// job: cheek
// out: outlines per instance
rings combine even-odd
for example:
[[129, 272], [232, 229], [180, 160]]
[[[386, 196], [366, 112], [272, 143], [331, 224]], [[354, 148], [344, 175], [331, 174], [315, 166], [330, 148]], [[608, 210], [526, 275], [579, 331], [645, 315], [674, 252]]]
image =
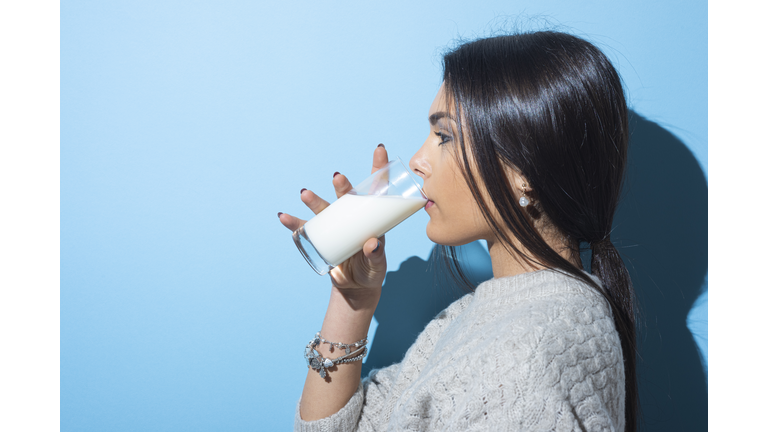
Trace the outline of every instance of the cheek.
[[453, 189], [446, 190], [446, 194], [449, 198], [443, 197], [441, 204], [428, 223], [426, 229], [428, 237], [435, 243], [452, 246], [457, 246], [469, 243], [476, 240], [488, 237], [488, 227], [467, 186], [462, 183], [457, 183]]

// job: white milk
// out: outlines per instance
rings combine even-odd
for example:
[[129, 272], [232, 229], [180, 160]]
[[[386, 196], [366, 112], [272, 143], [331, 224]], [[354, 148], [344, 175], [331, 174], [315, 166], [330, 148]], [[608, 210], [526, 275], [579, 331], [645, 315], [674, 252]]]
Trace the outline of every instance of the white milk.
[[340, 264], [359, 251], [368, 239], [379, 237], [426, 205], [427, 199], [411, 198], [405, 198], [398, 196], [365, 196], [346, 194], [315, 216], [304, 225], [304, 230], [317, 251], [328, 263], [335, 266]]

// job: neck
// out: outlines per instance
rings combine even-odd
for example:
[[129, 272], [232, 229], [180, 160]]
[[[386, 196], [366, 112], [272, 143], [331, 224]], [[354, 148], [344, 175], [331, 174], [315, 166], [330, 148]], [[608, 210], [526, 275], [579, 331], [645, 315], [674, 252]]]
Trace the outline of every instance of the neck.
[[[491, 260], [494, 278], [508, 277], [520, 274], [544, 269], [546, 267], [533, 263], [529, 263], [521, 256], [513, 251], [508, 251], [500, 241], [493, 241], [487, 240]], [[559, 254], [564, 258], [570, 261], [579, 268], [582, 268], [580, 258], [571, 256], [570, 250], [566, 248], [561, 247], [555, 249], [560, 251]], [[519, 243], [515, 245], [520, 249], [523, 249]]]
[[538, 270], [542, 268], [533, 264], [526, 263], [524, 259], [520, 256], [507, 250], [501, 242], [497, 241], [488, 241], [488, 247], [491, 260], [494, 278], [507, 277]]

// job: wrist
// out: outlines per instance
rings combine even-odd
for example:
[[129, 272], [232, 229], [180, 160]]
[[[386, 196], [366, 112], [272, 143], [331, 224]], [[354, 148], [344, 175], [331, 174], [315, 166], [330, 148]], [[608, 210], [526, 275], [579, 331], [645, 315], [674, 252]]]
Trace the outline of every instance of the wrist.
[[340, 288], [333, 286], [331, 292], [330, 304], [337, 303], [337, 306], [345, 309], [349, 309], [350, 312], [364, 314], [369, 312], [372, 316], [379, 302], [381, 294], [381, 287], [375, 288]]
[[366, 337], [377, 305], [380, 297], [380, 290], [358, 289], [340, 289], [333, 287], [331, 297], [321, 331], [322, 335], [327, 339], [336, 342], [349, 343], [360, 340]]

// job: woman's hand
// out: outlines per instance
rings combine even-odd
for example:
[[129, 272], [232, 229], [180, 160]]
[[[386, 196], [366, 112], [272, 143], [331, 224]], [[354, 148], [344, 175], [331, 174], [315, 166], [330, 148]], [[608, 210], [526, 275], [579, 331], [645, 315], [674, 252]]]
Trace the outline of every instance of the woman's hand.
[[[331, 270], [330, 274], [333, 286], [346, 293], [352, 294], [351, 289], [381, 289], [387, 268], [384, 250], [384, 236], [378, 239], [372, 238], [367, 240], [362, 250], [343, 263]], [[316, 215], [330, 205], [330, 204], [309, 190], [302, 190], [301, 199]], [[332, 182], [338, 198], [350, 191], [353, 187], [344, 175], [336, 173]], [[387, 151], [381, 143], [374, 152], [372, 173], [383, 167], [388, 161]], [[293, 232], [303, 225], [306, 221], [284, 213], [279, 216], [281, 224]]]

